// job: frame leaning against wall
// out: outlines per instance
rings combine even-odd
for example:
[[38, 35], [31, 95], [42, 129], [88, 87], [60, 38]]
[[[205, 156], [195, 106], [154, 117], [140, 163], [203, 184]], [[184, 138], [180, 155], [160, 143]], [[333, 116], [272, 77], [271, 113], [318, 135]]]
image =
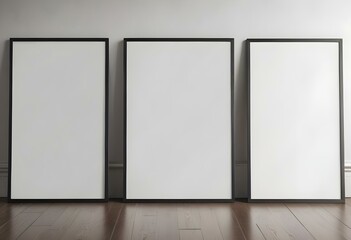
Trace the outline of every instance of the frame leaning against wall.
[[[13, 202], [103, 202], [108, 200], [108, 100], [109, 38], [10, 38], [9, 127], [9, 166], [8, 201]], [[22, 103], [29, 100], [30, 104], [35, 102], [39, 105], [28, 106], [30, 111], [35, 113], [22, 121], [17, 117], [27, 111]], [[32, 138], [34, 143], [30, 143], [31, 149], [27, 149], [27, 143], [22, 139]], [[32, 186], [27, 186], [33, 194], [26, 191], [22, 186], [26, 181]], [[26, 87], [30, 86], [25, 82], [34, 82], [27, 92]], [[55, 91], [66, 94], [61, 98]], [[31, 161], [35, 164], [27, 168]], [[37, 130], [30, 130], [33, 125]], [[23, 167], [28, 174], [23, 174]], [[35, 131], [38, 133], [29, 135]]]
[[[247, 59], [248, 89], [248, 118], [249, 122], [248, 129], [248, 156], [249, 160], [248, 171], [248, 183], [249, 202], [295, 202], [342, 203], [345, 201], [344, 178], [344, 138], [343, 115], [343, 75], [342, 52], [342, 39], [247, 39], [246, 43]], [[304, 52], [297, 48], [294, 50], [297, 55], [293, 52], [290, 56], [285, 56], [281, 60], [274, 59], [275, 54], [279, 54], [291, 47], [293, 48], [300, 45], [305, 45], [305, 52], [309, 52], [310, 46], [315, 47], [312, 53], [307, 58], [313, 55], [315, 59], [310, 66], [303, 69], [300, 76], [309, 76], [304, 83], [295, 87], [303, 92], [303, 87], [307, 88], [308, 80], [312, 79], [315, 74], [319, 76], [332, 76], [334, 80], [329, 82], [333, 88], [324, 88], [327, 91], [333, 89], [333, 92], [327, 92], [324, 96], [328, 97], [330, 94], [333, 101], [329, 101], [327, 105], [331, 102], [335, 105], [324, 111], [331, 111], [337, 114], [328, 114], [333, 116], [333, 120], [330, 125], [320, 128], [318, 132], [325, 132], [328, 126], [328, 129], [334, 129], [325, 134], [332, 132], [331, 138], [334, 139], [334, 149], [330, 150], [334, 157], [329, 158], [329, 163], [325, 160], [325, 165], [323, 170], [323, 166], [316, 165], [313, 167], [307, 166], [311, 169], [310, 174], [317, 174], [316, 178], [321, 179], [324, 177], [318, 176], [318, 171], [324, 171], [330, 174], [335, 178], [326, 177], [328, 181], [333, 182], [334, 186], [328, 186], [322, 187], [311, 180], [308, 183], [308, 178], [305, 177], [304, 180], [299, 179], [299, 172], [303, 172], [306, 169], [300, 169], [294, 177], [290, 182], [294, 183], [290, 186], [279, 186], [278, 189], [292, 189], [290, 194], [289, 190], [285, 190], [278, 194], [276, 190], [272, 191], [269, 188], [273, 186], [267, 186], [266, 192], [268, 197], [261, 197], [265, 194], [253, 192], [253, 184], [256, 184], [255, 189], [258, 189], [257, 180], [253, 181], [253, 177], [258, 177], [253, 175], [252, 170], [257, 161], [261, 161], [260, 166], [264, 166], [264, 155], [261, 160], [257, 160], [257, 152], [255, 153], [256, 159], [253, 159], [252, 152], [253, 151], [252, 144], [255, 139], [255, 151], [257, 151], [258, 128], [257, 119], [253, 120], [253, 93], [252, 93], [254, 77], [256, 81], [255, 83], [257, 86], [258, 79], [262, 80], [262, 84], [271, 79], [275, 79], [277, 85], [281, 84], [271, 73], [275, 71], [286, 68], [299, 66], [298, 64], [294, 64], [294, 57], [291, 56], [298, 56], [303, 57]], [[295, 96], [290, 102], [293, 106], [299, 106], [295, 109], [301, 110], [303, 105], [296, 105], [302, 97], [308, 95], [307, 91], [307, 94], [299, 96]], [[310, 141], [307, 145], [311, 145], [307, 149], [305, 154], [299, 154], [300, 158], [311, 153], [312, 149], [316, 149], [313, 142]], [[270, 54], [263, 56], [256, 55], [260, 52], [256, 49], [263, 49], [267, 47], [266, 51], [271, 48], [273, 52]], [[312, 95], [320, 92], [323, 86], [319, 86], [328, 82], [326, 79], [325, 82], [315, 85], [311, 94]], [[305, 186], [309, 186], [305, 188], [315, 191], [315, 195], [319, 197], [314, 197], [300, 190]], [[268, 95], [273, 96], [279, 96], [280, 93], [273, 88], [273, 91], [271, 88]], [[278, 79], [283, 81], [296, 73], [290, 72]], [[266, 61], [270, 62], [274, 65], [266, 66], [266, 65], [258, 67], [260, 62]], [[301, 196], [308, 196], [307, 198], [291, 197], [293, 190], [294, 191]], [[283, 110], [283, 106], [278, 107], [274, 106], [275, 111], [272, 110], [273, 114]], [[261, 175], [265, 172], [266, 176], [270, 175], [270, 169], [261, 169]], [[319, 65], [312, 65], [320, 62], [317, 61], [321, 61], [322, 66], [327, 66], [326, 68], [320, 67], [315, 67]], [[271, 150], [272, 153], [279, 152], [280, 150], [273, 147]], [[285, 93], [281, 102], [284, 102], [289, 96]], [[253, 133], [252, 125], [254, 120], [255, 120], [255, 133]], [[325, 74], [319, 75], [318, 71], [329, 71]], [[320, 193], [315, 190], [320, 186], [321, 192], [326, 190], [326, 192]], [[263, 115], [257, 114], [257, 105], [254, 114], [255, 117]], [[297, 172], [293, 169], [298, 166], [292, 165], [291, 172]], [[319, 57], [317, 54], [323, 54], [321, 53], [330, 54]], [[319, 108], [323, 109], [323, 106], [316, 106], [316, 108], [312, 108], [312, 110]], [[277, 117], [276, 119], [270, 120], [277, 124]], [[330, 193], [327, 193], [326, 188], [329, 187]], [[289, 153], [287, 153], [280, 156], [289, 156]], [[311, 101], [309, 103], [318, 103], [318, 101]], [[283, 180], [281, 179], [276, 179], [277, 183]], [[280, 46], [280, 50], [273, 49]], [[267, 139], [266, 144], [267, 143], [270, 136], [266, 136]], [[309, 118], [303, 118], [308, 122]], [[310, 135], [304, 135], [307, 137], [311, 137], [311, 133]], [[332, 166], [329, 170], [326, 166]], [[256, 56], [252, 55], [255, 50]], [[255, 64], [255, 69], [253, 69], [253, 64]], [[294, 70], [298, 72], [299, 68]], [[316, 159], [312, 159], [311, 161], [316, 161]], [[302, 80], [297, 78], [294, 80]], [[318, 121], [316, 121], [316, 125], [318, 125]], [[304, 165], [308, 165], [306, 161]], [[320, 78], [321, 82], [324, 79]], [[252, 49], [254, 45], [256, 48]], [[268, 149], [270, 146], [266, 145]], [[308, 126], [311, 127], [312, 123]], [[300, 181], [298, 184], [295, 182]], [[256, 91], [258, 88], [256, 85]], [[269, 119], [269, 115], [266, 119]], [[253, 134], [255, 135], [253, 140]], [[332, 170], [333, 174], [330, 173]], [[287, 145], [282, 146], [282, 148]]]
[[[233, 148], [234, 140], [233, 109], [234, 93], [234, 39], [230, 38], [124, 38], [124, 68], [125, 90], [125, 106], [124, 113], [125, 115], [124, 150], [124, 201], [129, 202], [233, 202], [235, 194], [234, 187], [235, 189], [234, 170], [234, 153], [233, 155], [234, 147]], [[230, 59], [228, 59], [230, 66], [230, 79], [228, 79], [230, 82], [230, 89], [227, 90], [230, 91], [230, 104], [231, 108], [230, 110], [231, 122], [230, 131], [231, 163], [231, 197], [227, 199], [214, 199], [198, 198], [194, 199], [184, 198], [161, 198], [163, 199], [155, 198], [129, 198], [127, 195], [128, 168], [127, 167], [128, 160], [127, 151], [127, 144], [128, 134], [127, 130], [128, 122], [127, 115], [128, 117], [128, 109], [127, 107], [128, 103], [127, 99], [128, 85], [128, 43], [132, 43], [134, 42], [157, 43], [163, 43], [161, 42], [170, 43], [177, 43], [181, 42], [186, 43], [193, 43], [200, 42], [204, 43], [209, 42], [226, 42], [230, 44]]]

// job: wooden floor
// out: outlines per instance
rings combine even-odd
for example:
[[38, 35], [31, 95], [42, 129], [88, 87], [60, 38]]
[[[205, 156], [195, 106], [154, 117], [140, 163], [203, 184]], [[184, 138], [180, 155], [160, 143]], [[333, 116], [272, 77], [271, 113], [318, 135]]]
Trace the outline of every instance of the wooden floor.
[[52, 204], [10, 204], [0, 200], [0, 239], [41, 239], [45, 240], [66, 239], [88, 239], [97, 240], [101, 239], [140, 240], [149, 240], [153, 239], [164, 240], [217, 240], [250, 239], [254, 240], [267, 239], [295, 239], [299, 240], [310, 239], [336, 240], [343, 239], [351, 239], [351, 199], [344, 204], [250, 204], [243, 202], [237, 202], [230, 204], [126, 204], [116, 201], [111, 201], [107, 203], [88, 203], [84, 204], [76, 203]]

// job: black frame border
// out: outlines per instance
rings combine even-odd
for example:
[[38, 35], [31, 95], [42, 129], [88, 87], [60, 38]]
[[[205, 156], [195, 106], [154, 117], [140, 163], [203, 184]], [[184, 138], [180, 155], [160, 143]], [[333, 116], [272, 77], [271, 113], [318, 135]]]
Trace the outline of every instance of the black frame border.
[[[124, 106], [124, 130], [123, 165], [124, 176], [123, 195], [123, 201], [130, 203], [213, 203], [219, 203], [234, 202], [235, 198], [235, 172], [234, 149], [234, 38], [124, 38]], [[230, 49], [231, 81], [231, 125], [231, 173], [232, 195], [232, 199], [128, 199], [126, 195], [127, 175], [127, 157], [126, 153], [127, 143], [127, 42], [230, 42]]]
[[[10, 52], [9, 75], [9, 135], [8, 152], [8, 202], [15, 203], [15, 202], [22, 203], [26, 202], [45, 203], [64, 202], [62, 203], [81, 202], [95, 202], [107, 202], [109, 198], [108, 183], [108, 171], [109, 167], [108, 160], [108, 137], [109, 95], [109, 38], [10, 38]], [[11, 195], [12, 164], [12, 90], [13, 78], [12, 74], [13, 68], [13, 42], [105, 42], [105, 191], [104, 198], [98, 199], [13, 199]]]
[[[247, 90], [248, 98], [247, 97], [248, 105], [248, 110], [247, 115], [248, 119], [247, 134], [247, 143], [248, 165], [247, 169], [248, 193], [248, 202], [253, 203], [272, 203], [276, 202], [283, 203], [345, 203], [345, 195], [344, 162], [344, 127], [343, 84], [343, 40], [340, 38], [268, 38], [264, 39], [247, 39], [246, 42], [247, 68], [247, 74], [248, 86]], [[250, 44], [254, 42], [322, 42], [331, 42], [338, 43], [339, 52], [339, 101], [340, 135], [340, 175], [341, 199], [252, 199], [251, 196], [251, 135], [250, 100], [250, 56]]]

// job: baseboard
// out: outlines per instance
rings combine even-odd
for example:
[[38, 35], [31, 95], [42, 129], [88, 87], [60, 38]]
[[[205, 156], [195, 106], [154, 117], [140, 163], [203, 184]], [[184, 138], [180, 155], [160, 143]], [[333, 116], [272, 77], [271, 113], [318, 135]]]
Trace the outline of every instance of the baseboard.
[[[119, 182], [123, 180], [122, 175], [123, 164], [111, 163], [109, 165], [110, 171], [109, 175], [110, 181], [109, 186], [110, 184], [110, 197], [115, 198], [121, 198], [123, 194], [123, 188], [121, 183], [117, 184], [113, 182]], [[236, 165], [236, 184], [235, 188], [236, 192], [236, 198], [247, 198], [247, 180], [246, 176], [247, 168], [247, 164], [244, 162], [237, 162]], [[8, 171], [7, 164], [0, 163], [0, 197], [7, 197], [7, 193]], [[347, 161], [345, 165], [345, 197], [351, 197], [351, 161]]]
[[345, 197], [351, 197], [351, 162], [347, 162], [346, 164], [345, 162]]

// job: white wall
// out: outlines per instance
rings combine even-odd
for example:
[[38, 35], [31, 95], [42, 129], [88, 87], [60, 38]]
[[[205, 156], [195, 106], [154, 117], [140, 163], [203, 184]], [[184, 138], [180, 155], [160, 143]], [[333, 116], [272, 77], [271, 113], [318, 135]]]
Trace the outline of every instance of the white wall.
[[335, 37], [344, 39], [345, 140], [345, 150], [346, 161], [351, 162], [351, 81], [351, 44], [351, 1], [347, 0], [204, 0], [59, 0], [0, 0], [0, 7], [0, 188], [3, 184], [6, 174], [8, 139], [8, 107], [9, 47], [8, 38], [13, 37], [110, 37], [110, 106], [109, 159], [113, 164], [110, 169], [110, 192], [112, 197], [122, 197], [122, 171], [121, 167], [123, 148], [123, 117], [122, 112], [123, 108], [122, 39], [126, 37], [235, 37], [235, 151], [237, 186], [237, 197], [246, 197], [246, 169], [247, 153], [246, 140], [247, 112], [246, 75], [245, 71], [246, 61], [244, 42], [245, 38], [320, 38]]

